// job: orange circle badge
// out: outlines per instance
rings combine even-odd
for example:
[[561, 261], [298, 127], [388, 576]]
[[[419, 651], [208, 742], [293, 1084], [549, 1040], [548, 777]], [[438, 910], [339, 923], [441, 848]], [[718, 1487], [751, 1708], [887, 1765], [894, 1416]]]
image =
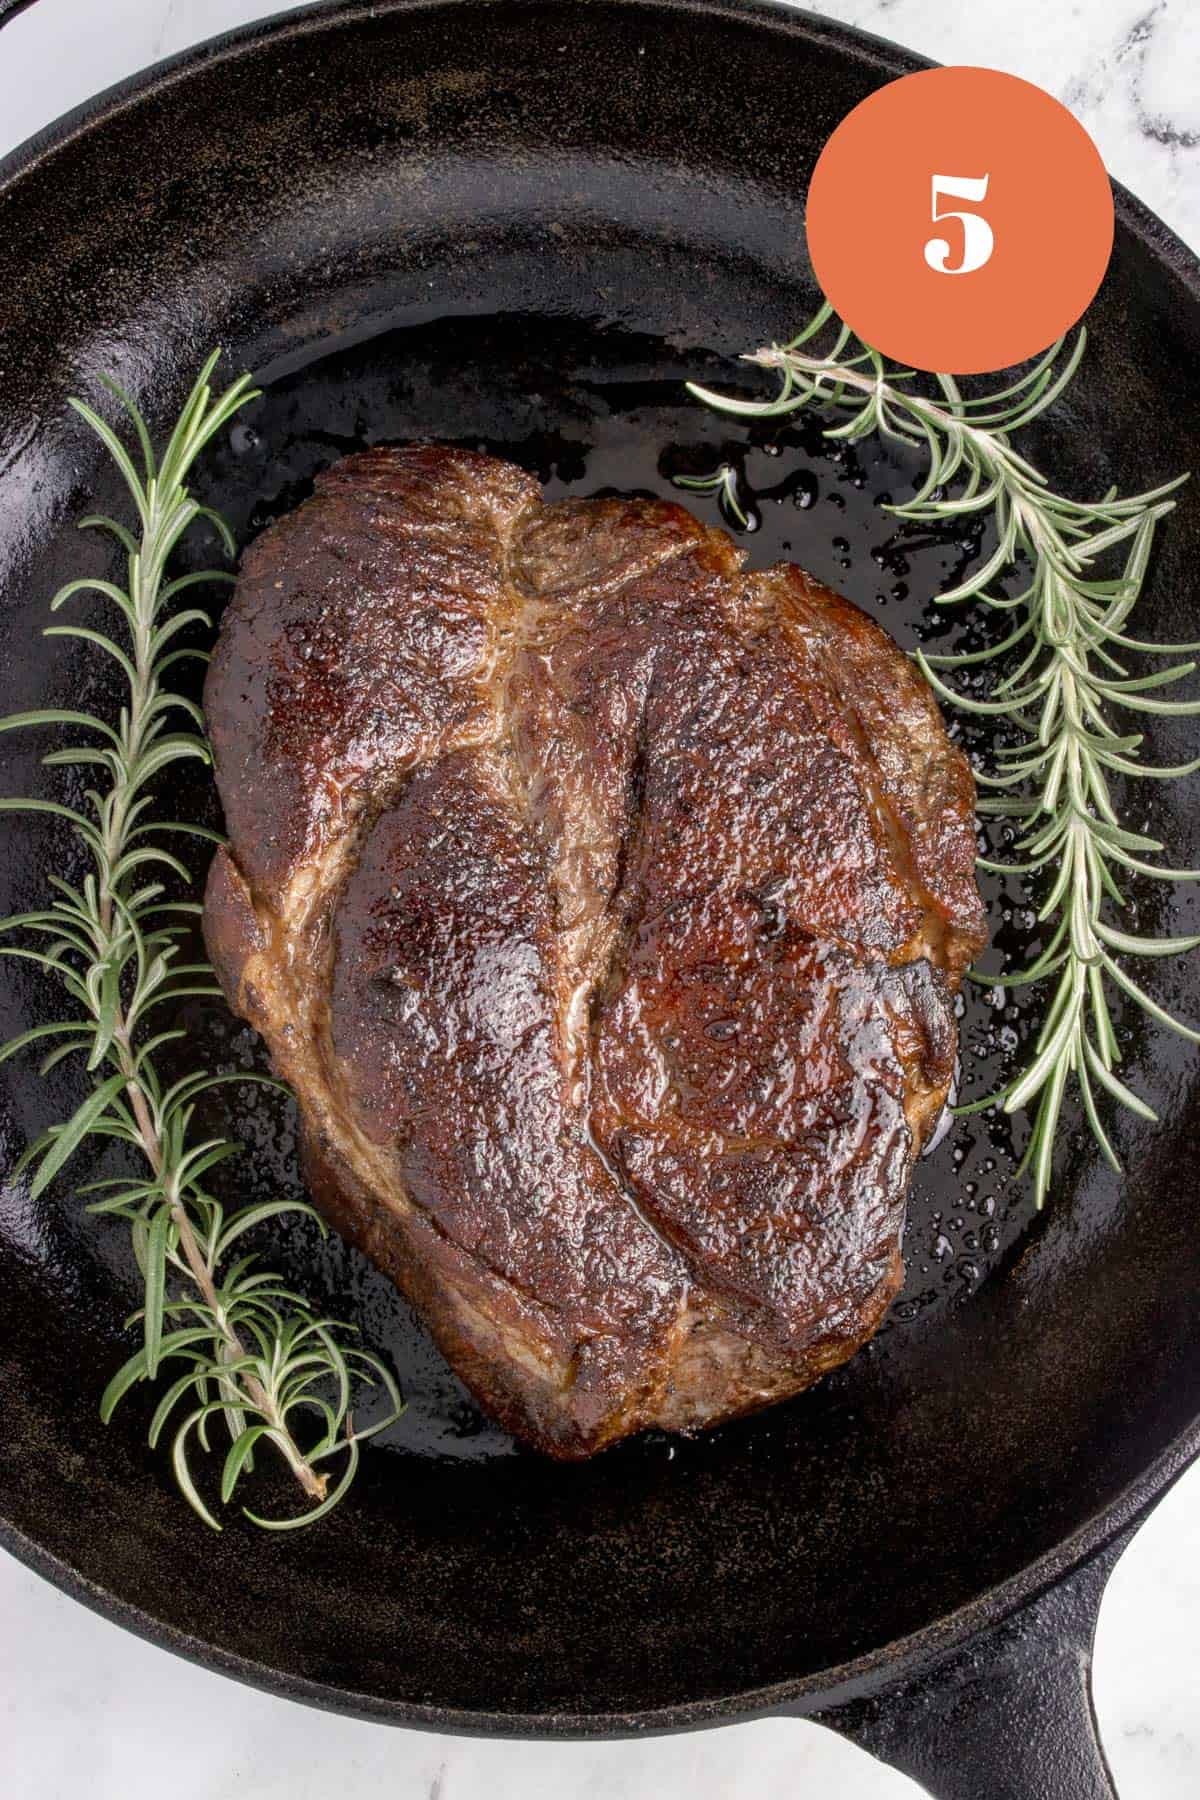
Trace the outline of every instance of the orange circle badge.
[[807, 237], [816, 278], [836, 313], [863, 340], [892, 359], [921, 369], [963, 374], [998, 370], [1043, 351], [1081, 317], [1103, 279], [1113, 241], [1113, 195], [1100, 155], [1086, 131], [1066, 108], [1039, 87], [997, 70], [947, 66], [899, 78], [873, 93], [842, 121], [824, 147], [813, 175], [807, 202]]

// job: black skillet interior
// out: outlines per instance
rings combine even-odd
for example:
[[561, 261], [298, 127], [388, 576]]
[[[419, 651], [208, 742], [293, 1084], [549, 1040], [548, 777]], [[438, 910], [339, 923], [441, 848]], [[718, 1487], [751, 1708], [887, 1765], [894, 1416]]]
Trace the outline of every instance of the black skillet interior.
[[[899, 530], [879, 508], [915, 471], [875, 447], [834, 454], [815, 423], [746, 429], [706, 413], [682, 392], [686, 376], [753, 388], [735, 353], [793, 330], [815, 302], [802, 236], [802, 199], [815, 155], [836, 121], [873, 86], [915, 64], [891, 48], [798, 15], [748, 5], [498, 2], [319, 9], [189, 57], [32, 155], [0, 193], [0, 551], [5, 613], [0, 709], [112, 699], [95, 652], [38, 637], [49, 595], [67, 574], [105, 568], [105, 549], [71, 530], [94, 495], [119, 508], [113, 479], [63, 401], [115, 372], [163, 428], [209, 345], [257, 371], [266, 392], [203, 467], [200, 484], [243, 540], [304, 495], [316, 469], [362, 444], [427, 436], [489, 447], [526, 464], [556, 493], [635, 489], [678, 496], [671, 477], [733, 459], [755, 504], [754, 560], [794, 557], [872, 612], [903, 642], [978, 643], [990, 625], [930, 605], [980, 541]], [[19, 1548], [78, 1593], [175, 1646], [328, 1705], [458, 1726], [591, 1730], [696, 1719], [791, 1696], [1005, 1583], [1099, 1515], [1190, 1426], [1200, 1388], [1200, 1240], [1193, 1209], [1198, 1066], [1192, 1050], [1131, 1016], [1122, 1031], [1131, 1079], [1162, 1111], [1160, 1128], [1113, 1122], [1128, 1174], [1111, 1176], [1070, 1114], [1051, 1209], [1038, 1220], [1012, 1170], [1023, 1128], [989, 1120], [957, 1123], [920, 1166], [911, 1207], [907, 1287], [879, 1338], [845, 1369], [793, 1404], [689, 1443], [647, 1437], [581, 1468], [558, 1468], [521, 1451], [478, 1414], [392, 1291], [358, 1256], [301, 1228], [263, 1234], [261, 1250], [397, 1362], [410, 1412], [371, 1452], [350, 1502], [307, 1538], [263, 1539], [234, 1517], [218, 1539], [196, 1524], [143, 1439], [148, 1406], [135, 1399], [107, 1430], [95, 1411], [136, 1287], [121, 1231], [86, 1217], [67, 1182], [36, 1204], [10, 1179], [0, 1205], [5, 1433], [0, 1441], [0, 1508]], [[1188, 466], [1200, 431], [1200, 305], [1193, 267], [1123, 199], [1112, 268], [1091, 314], [1086, 370], [1031, 443], [1038, 461], [1073, 492], [1147, 486]], [[1156, 553], [1142, 635], [1193, 637], [1200, 500], [1186, 491]], [[250, 1144], [230, 1191], [298, 1191], [290, 1111], [241, 1091], [218, 1118]], [[963, 1091], [996, 1084], [1037, 1019], [974, 989], [963, 1012]], [[0, 1071], [3, 1162], [79, 1097], [77, 1070], [42, 1081], [21, 1061]], [[74, 850], [39, 820], [8, 827], [2, 873], [13, 910], [30, 904]], [[1187, 865], [1200, 849], [1196, 784], [1146, 784], [1129, 807]], [[235, 1068], [260, 1060], [253, 1038], [216, 1007], [188, 1010], [189, 1052]], [[42, 979], [10, 964], [0, 995], [3, 1034], [50, 1015]], [[1012, 882], [989, 890], [998, 947], [1025, 949], [1037, 936], [1028, 896]], [[50, 741], [4, 739], [4, 791], [61, 791], [35, 762]], [[1154, 994], [1200, 1018], [1200, 969], [1178, 959], [1145, 967]], [[1143, 926], [1186, 928], [1196, 903], [1138, 890], [1132, 904]], [[1154, 722], [1148, 754], [1182, 761], [1195, 726]], [[199, 780], [173, 799], [184, 814], [214, 822], [212, 791]]]

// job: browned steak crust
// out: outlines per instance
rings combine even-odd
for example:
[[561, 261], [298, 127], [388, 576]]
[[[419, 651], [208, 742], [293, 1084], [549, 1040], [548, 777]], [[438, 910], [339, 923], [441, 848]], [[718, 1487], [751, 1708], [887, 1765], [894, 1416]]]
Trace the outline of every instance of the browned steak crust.
[[875, 1330], [901, 1278], [900, 1239], [912, 1161], [943, 1104], [955, 1048], [953, 993], [984, 932], [974, 874], [973, 783], [924, 683], [881, 629], [793, 566], [748, 576], [731, 541], [674, 506], [640, 500], [545, 503], [529, 476], [484, 455], [424, 446], [351, 456], [319, 478], [314, 496], [248, 550], [208, 678], [206, 704], [231, 846], [214, 861], [205, 914], [210, 950], [232, 1005], [261, 1031], [302, 1106], [307, 1177], [320, 1206], [410, 1295], [457, 1372], [508, 1426], [553, 1455], [583, 1456], [647, 1424], [686, 1430], [794, 1393], [846, 1358]]

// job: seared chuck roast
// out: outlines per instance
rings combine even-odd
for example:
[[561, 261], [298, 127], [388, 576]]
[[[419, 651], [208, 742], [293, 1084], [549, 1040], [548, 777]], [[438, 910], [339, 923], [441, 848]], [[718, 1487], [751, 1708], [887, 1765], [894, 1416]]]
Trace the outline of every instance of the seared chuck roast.
[[954, 992], [984, 929], [974, 877], [973, 782], [920, 676], [877, 625], [792, 565], [748, 575], [731, 540], [676, 506], [638, 499], [543, 502], [536, 482], [513, 465], [455, 449], [421, 447], [353, 455], [318, 478], [315, 495], [248, 549], [207, 682], [206, 703], [231, 845], [214, 861], [205, 909], [209, 947], [232, 1006], [260, 1031], [301, 1105], [307, 1178], [318, 1206], [411, 1298], [456, 1372], [504, 1425], [551, 1455], [579, 1458], [647, 1425], [688, 1431], [792, 1395], [847, 1358], [875, 1331], [902, 1278], [900, 1243], [910, 1170], [944, 1103], [955, 1049]]

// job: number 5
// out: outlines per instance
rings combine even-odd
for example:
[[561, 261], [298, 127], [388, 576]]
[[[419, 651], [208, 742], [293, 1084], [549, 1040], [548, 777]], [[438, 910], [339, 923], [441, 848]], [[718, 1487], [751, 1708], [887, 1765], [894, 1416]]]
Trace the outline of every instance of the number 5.
[[951, 244], [944, 238], [932, 238], [924, 244], [924, 259], [930, 268], [940, 273], [959, 275], [975, 271], [987, 265], [994, 247], [994, 236], [989, 223], [977, 214], [957, 211], [939, 211], [939, 200], [944, 197], [981, 202], [986, 196], [989, 177], [971, 178], [935, 174], [932, 178], [932, 220], [936, 222], [953, 217], [961, 222], [963, 230], [963, 255], [960, 263], [953, 267], [948, 266]]

